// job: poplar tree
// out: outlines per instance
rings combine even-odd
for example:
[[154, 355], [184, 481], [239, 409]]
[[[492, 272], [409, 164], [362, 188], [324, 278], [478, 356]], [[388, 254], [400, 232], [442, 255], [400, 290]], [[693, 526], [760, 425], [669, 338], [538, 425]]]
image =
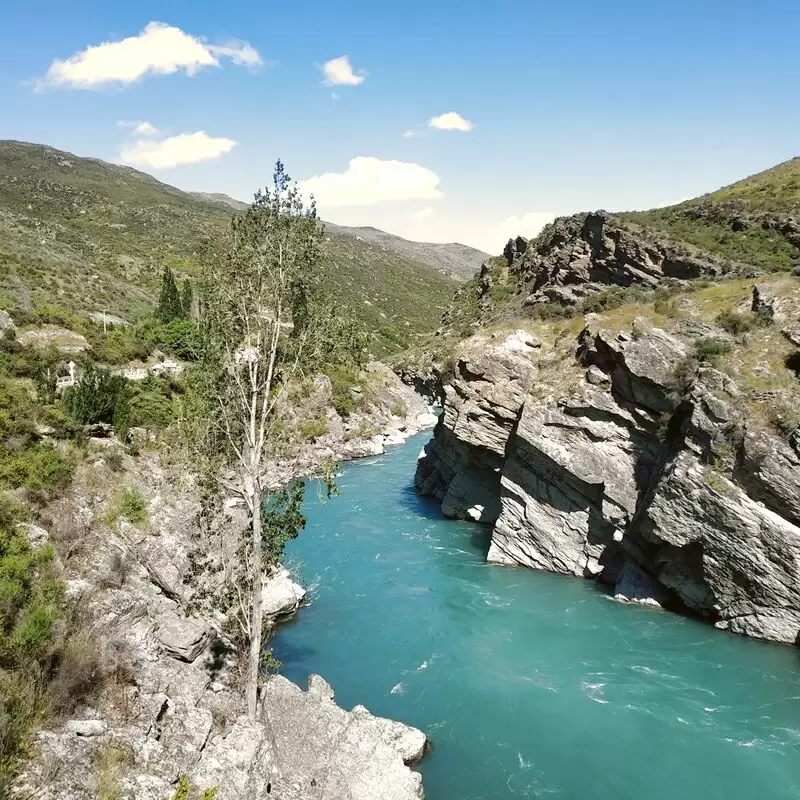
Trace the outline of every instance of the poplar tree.
[[200, 324], [204, 337], [204, 359], [198, 371], [195, 392], [201, 405], [193, 411], [194, 425], [190, 438], [209, 470], [225, 477], [215, 495], [234, 493], [244, 501], [248, 525], [230, 561], [232, 570], [215, 600], [217, 606], [229, 604], [239, 629], [239, 638], [247, 652], [246, 698], [248, 714], [255, 719], [263, 647], [262, 590], [264, 572], [279, 560], [285, 542], [296, 535], [306, 522], [299, 511], [303, 498], [302, 483], [279, 492], [270, 492], [266, 464], [285, 455], [287, 448], [286, 422], [281, 418], [281, 399], [288, 380], [301, 369], [305, 352], [318, 352], [313, 338], [328, 336], [316, 326], [309, 300], [319, 282], [319, 256], [323, 233], [313, 201], [307, 206], [279, 160], [275, 167], [272, 186], [258, 194], [245, 214], [233, 218], [225, 241], [207, 256], [200, 292]]

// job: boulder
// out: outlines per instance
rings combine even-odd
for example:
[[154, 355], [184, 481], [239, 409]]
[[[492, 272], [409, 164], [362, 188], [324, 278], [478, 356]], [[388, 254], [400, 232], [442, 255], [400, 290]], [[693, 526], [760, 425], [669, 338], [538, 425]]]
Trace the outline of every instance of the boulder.
[[771, 292], [767, 286], [761, 285], [754, 285], [752, 293], [751, 311], [757, 315], [764, 325], [771, 325], [781, 321], [782, 317], [780, 310], [780, 301]]
[[594, 347], [587, 355], [587, 361], [610, 375], [613, 390], [624, 399], [655, 413], [671, 412], [675, 405], [672, 393], [676, 368], [687, 355], [687, 348], [682, 342], [658, 328], [652, 328], [646, 334], [633, 338], [614, 336], [611, 332], [600, 330], [595, 337]]
[[75, 354], [83, 352], [89, 349], [89, 344], [84, 336], [68, 329], [51, 326], [46, 326], [41, 328], [28, 330], [19, 335], [18, 339], [22, 345], [46, 348], [52, 346], [62, 353], [69, 354]]
[[262, 608], [264, 617], [273, 621], [293, 613], [300, 607], [306, 596], [306, 590], [291, 579], [287, 569], [281, 568], [278, 572], [265, 580], [262, 590]]
[[12, 332], [16, 331], [16, 326], [8, 313], [0, 308], [0, 337], [8, 331]]
[[33, 549], [40, 549], [50, 541], [50, 533], [45, 529], [39, 526], [29, 523], [24, 523], [20, 526], [24, 529], [28, 542]]
[[66, 731], [79, 736], [88, 737], [99, 736], [105, 733], [108, 727], [106, 721], [101, 719], [75, 719], [67, 721], [65, 727]]
[[335, 705], [332, 689], [320, 677], [312, 677], [306, 692], [281, 676], [274, 676], [263, 691], [262, 715], [273, 747], [276, 768], [272, 782], [272, 793], [288, 800], [331, 800], [341, 798], [352, 800], [418, 800], [423, 797], [421, 776], [407, 767], [406, 763], [417, 759], [425, 749], [426, 740], [423, 733], [408, 726], [373, 716], [365, 708], [358, 706], [349, 713]]
[[212, 637], [212, 631], [204, 620], [180, 616], [178, 613], [167, 613], [159, 620], [156, 635], [161, 645], [169, 656], [182, 661], [193, 662], [203, 651], [209, 643]]

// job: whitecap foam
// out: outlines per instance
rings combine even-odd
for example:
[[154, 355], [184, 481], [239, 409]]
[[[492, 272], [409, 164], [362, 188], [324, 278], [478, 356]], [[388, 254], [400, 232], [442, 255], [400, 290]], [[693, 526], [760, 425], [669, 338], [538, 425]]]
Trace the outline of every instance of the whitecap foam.
[[603, 696], [603, 691], [606, 684], [602, 682], [594, 683], [590, 683], [587, 681], [582, 681], [581, 686], [586, 696], [594, 702], [601, 704], [608, 704], [608, 702]]

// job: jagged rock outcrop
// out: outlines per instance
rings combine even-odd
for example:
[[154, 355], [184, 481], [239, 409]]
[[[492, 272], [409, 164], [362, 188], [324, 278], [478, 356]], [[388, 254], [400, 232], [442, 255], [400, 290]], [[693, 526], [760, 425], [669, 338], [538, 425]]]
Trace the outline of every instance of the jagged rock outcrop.
[[[493, 523], [487, 560], [599, 579], [614, 586], [619, 599], [678, 608], [707, 617], [721, 629], [794, 644], [800, 632], [800, 435], [781, 439], [752, 422], [738, 401], [740, 393], [728, 376], [707, 364], [692, 362], [692, 339], [668, 333], [637, 317], [631, 333], [613, 334], [591, 323], [580, 335], [575, 353], [586, 372], [563, 392], [526, 391], [542, 377], [548, 356], [531, 350], [532, 360], [501, 362], [492, 343], [474, 336], [460, 356], [453, 384], [447, 388], [443, 417], [417, 466], [417, 487], [443, 500], [445, 514]], [[471, 486], [479, 487], [478, 499], [489, 496], [498, 516], [470, 514]], [[468, 364], [495, 364], [494, 368], [469, 369]], [[684, 375], [687, 364], [694, 364], [693, 377]], [[698, 332], [708, 337], [708, 325]]]
[[[506, 254], [510, 273], [527, 292], [526, 305], [555, 302], [567, 305], [575, 304], [582, 298], [612, 286], [656, 286], [663, 278], [686, 279], [719, 274], [723, 271], [723, 265], [698, 249], [669, 240], [666, 236], [640, 228], [602, 211], [558, 218], [534, 241], [509, 248]], [[482, 277], [490, 271], [487, 263], [482, 271]]]
[[423, 800], [421, 775], [408, 767], [424, 755], [428, 740], [421, 731], [398, 722], [374, 716], [361, 705], [348, 712], [336, 705], [331, 687], [320, 676], [311, 675], [307, 692], [279, 675], [269, 679], [264, 689], [259, 717], [254, 721], [234, 712], [224, 728], [215, 725], [215, 715], [224, 715], [226, 706], [208, 707], [208, 678], [197, 668], [173, 662], [174, 671], [163, 670], [163, 691], [128, 698], [136, 712], [123, 725], [96, 718], [69, 720], [61, 731], [42, 731], [37, 739], [38, 757], [16, 783], [14, 797], [36, 796], [42, 800], [92, 800], [97, 797], [130, 796], [140, 800], [164, 800], [174, 795], [179, 775], [186, 775], [193, 787], [217, 789], [217, 800], [261, 800], [268, 797], [280, 800]]

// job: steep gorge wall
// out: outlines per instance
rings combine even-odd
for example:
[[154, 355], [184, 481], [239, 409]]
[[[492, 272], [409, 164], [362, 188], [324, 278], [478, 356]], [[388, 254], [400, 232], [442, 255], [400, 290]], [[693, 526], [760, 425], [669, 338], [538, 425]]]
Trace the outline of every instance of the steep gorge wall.
[[[421, 492], [441, 499], [444, 514], [493, 524], [488, 560], [603, 580], [623, 599], [677, 607], [706, 617], [718, 627], [761, 638], [795, 644], [800, 627], [800, 434], [781, 439], [756, 426], [737, 402], [739, 392], [726, 375], [702, 363], [685, 391], [675, 392], [675, 373], [687, 357], [688, 343], [637, 318], [633, 334], [586, 329], [576, 343], [576, 363], [553, 364], [554, 353], [543, 353], [536, 339], [520, 332], [502, 342], [477, 336], [466, 343], [445, 396], [444, 413], [418, 464], [416, 483]], [[562, 371], [581, 370], [568, 392], [545, 385]]]

